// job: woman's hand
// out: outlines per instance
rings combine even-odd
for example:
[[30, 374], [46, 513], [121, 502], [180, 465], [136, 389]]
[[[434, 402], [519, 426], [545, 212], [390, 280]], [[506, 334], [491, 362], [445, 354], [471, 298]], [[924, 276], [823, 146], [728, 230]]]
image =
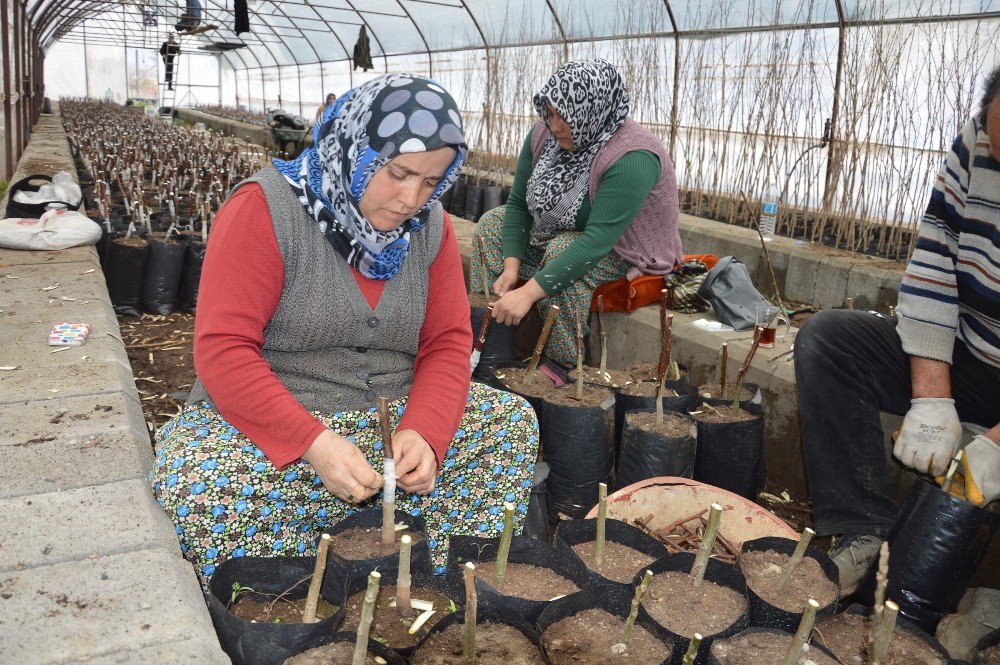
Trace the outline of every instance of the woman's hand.
[[364, 501], [375, 494], [383, 486], [383, 477], [373, 470], [362, 452], [352, 442], [326, 428], [313, 442], [307, 450], [303, 457], [314, 469], [328, 491], [343, 500], [353, 503]]
[[397, 430], [393, 435], [393, 455], [396, 465], [396, 471], [399, 486], [405, 491], [420, 494], [428, 494], [433, 490], [437, 468], [435, 455], [430, 445], [420, 434], [413, 430]]
[[516, 286], [518, 278], [521, 261], [513, 257], [508, 257], [504, 259], [504, 270], [494, 284], [493, 289], [494, 295], [503, 296]]
[[535, 303], [546, 295], [535, 279], [531, 279], [526, 284], [503, 295], [493, 305], [493, 317], [498, 323], [515, 325], [519, 323]]

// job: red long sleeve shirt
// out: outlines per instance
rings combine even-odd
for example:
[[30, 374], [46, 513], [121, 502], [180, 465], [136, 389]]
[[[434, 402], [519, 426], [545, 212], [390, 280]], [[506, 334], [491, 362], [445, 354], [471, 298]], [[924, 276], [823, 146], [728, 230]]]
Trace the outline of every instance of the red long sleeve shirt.
[[[289, 392], [261, 354], [265, 328], [278, 306], [284, 281], [284, 266], [262, 188], [250, 183], [241, 189], [221, 208], [213, 226], [201, 276], [195, 329], [194, 358], [196, 372], [222, 416], [257, 445], [274, 465], [280, 468], [298, 460], [325, 427]], [[443, 237], [438, 253], [429, 270], [426, 314], [419, 336], [419, 350], [414, 363], [414, 377], [406, 409], [397, 429], [413, 429], [430, 444], [440, 465], [461, 419], [467, 399], [470, 376], [469, 358], [472, 344], [468, 299], [464, 286], [461, 259], [450, 218], [445, 213]], [[385, 281], [366, 278], [352, 268], [352, 273], [370, 307], [377, 307]]]

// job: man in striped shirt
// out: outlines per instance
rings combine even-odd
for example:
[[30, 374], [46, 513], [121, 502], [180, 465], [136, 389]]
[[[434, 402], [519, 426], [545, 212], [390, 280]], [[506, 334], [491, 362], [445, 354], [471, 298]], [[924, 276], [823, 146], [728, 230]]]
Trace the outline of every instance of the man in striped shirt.
[[854, 593], [895, 519], [897, 507], [890, 496], [879, 411], [906, 415], [892, 450], [897, 460], [918, 472], [940, 476], [960, 447], [964, 426], [974, 437], [966, 447], [955, 487], [964, 500], [983, 506], [1000, 496], [1000, 67], [988, 77], [979, 114], [964, 124], [939, 172], [899, 294], [897, 323], [877, 313], [848, 310], [826, 311], [814, 317], [804, 326], [795, 341], [796, 374], [804, 451], [817, 534], [839, 536], [831, 555], [839, 567], [842, 595]]

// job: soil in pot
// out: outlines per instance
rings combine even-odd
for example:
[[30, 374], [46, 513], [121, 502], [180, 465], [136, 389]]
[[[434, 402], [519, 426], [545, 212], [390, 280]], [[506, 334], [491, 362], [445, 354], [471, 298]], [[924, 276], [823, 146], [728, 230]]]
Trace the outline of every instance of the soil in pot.
[[[733, 397], [733, 390], [734, 384], [727, 384], [725, 394], [720, 397], [721, 387], [719, 383], [709, 383], [698, 386], [698, 395], [705, 399], [708, 392], [708, 398], [717, 399], [727, 399], [731, 400]], [[744, 385], [741, 389], [740, 394], [740, 401], [746, 401], [752, 400], [756, 393]]]
[[[284, 660], [284, 665], [319, 665], [344, 664], [352, 662], [355, 647], [355, 643], [350, 641], [340, 641], [313, 648]], [[376, 665], [375, 656], [369, 653], [364, 661], [366, 665]]]
[[[629, 384], [635, 383], [628, 371], [607, 369], [604, 375], [601, 374], [599, 367], [594, 367], [584, 366], [584, 383], [591, 384], [607, 388], [621, 388]], [[572, 369], [568, 375], [571, 383], [575, 382], [576, 374], [576, 370]]]
[[495, 376], [512, 392], [534, 398], [543, 398], [548, 399], [549, 395], [559, 390], [550, 378], [537, 371], [530, 382], [525, 382], [526, 368], [514, 367], [506, 367], [496, 370]]
[[[429, 588], [413, 586], [411, 590], [411, 598], [432, 602], [436, 611], [416, 633], [411, 635], [408, 630], [413, 621], [422, 613], [414, 608], [412, 616], [408, 619], [401, 616], [395, 605], [394, 587], [383, 588], [378, 595], [369, 635], [392, 649], [403, 649], [416, 646], [432, 627], [439, 621], [454, 611], [455, 605], [448, 596]], [[343, 626], [357, 627], [360, 620], [362, 607], [366, 590], [362, 590], [345, 600], [346, 610]]]
[[625, 621], [600, 608], [593, 608], [560, 620], [547, 628], [543, 634], [542, 641], [552, 665], [612, 662], [659, 665], [671, 656], [671, 648], [639, 625], [635, 625], [626, 651], [620, 654], [611, 650], [612, 645], [620, 642], [624, 631]]
[[[772, 665], [782, 662], [795, 636], [769, 631], [752, 632], [748, 631], [726, 639], [713, 641], [710, 652], [720, 665]], [[800, 657], [799, 663], [811, 663], [817, 665], [838, 665], [838, 661], [815, 648], [811, 648]]]
[[397, 531], [394, 543], [390, 545], [382, 543], [381, 528], [375, 527], [366, 528], [358, 527], [343, 531], [332, 536], [330, 545], [331, 551], [346, 560], [353, 561], [373, 559], [399, 553], [399, 540], [402, 535], [407, 534], [411, 536], [414, 546], [423, 540], [423, 533], [406, 530]]
[[[819, 621], [814, 630], [814, 638], [833, 653], [841, 663], [861, 664], [867, 663], [867, 649], [871, 623], [868, 617], [845, 613]], [[934, 649], [914, 635], [898, 627], [893, 632], [887, 657], [882, 660], [882, 665], [943, 665], [943, 661]]]
[[[228, 608], [236, 616], [242, 619], [256, 623], [301, 623], [305, 605], [307, 599], [289, 600], [277, 596], [273, 599], [263, 602], [258, 602], [247, 596], [242, 596]], [[316, 615], [317, 619], [322, 620], [334, 615], [338, 609], [320, 597], [318, 602]]]
[[690, 414], [696, 421], [716, 424], [723, 423], [730, 423], [752, 421], [760, 417], [740, 408], [735, 415], [730, 406], [723, 405], [715, 407], [718, 413], [702, 408], [700, 404], [691, 407], [698, 406]]
[[1000, 646], [994, 646], [982, 651], [978, 653], [974, 665], [1000, 665]]
[[636, 573], [651, 564], [656, 558], [628, 546], [611, 540], [605, 540], [604, 559], [599, 567], [594, 560], [596, 545], [596, 541], [587, 541], [570, 546], [571, 548], [590, 570], [598, 573], [604, 577], [623, 584], [630, 584]]
[[815, 599], [821, 608], [826, 607], [838, 598], [838, 587], [829, 580], [818, 562], [809, 556], [804, 557], [795, 568], [783, 589], [777, 589], [777, 583], [783, 568], [789, 559], [788, 555], [771, 550], [746, 552], [740, 555], [738, 563], [749, 587], [767, 603], [791, 613], [803, 613], [809, 598]]
[[626, 418], [628, 423], [633, 427], [663, 436], [673, 438], [691, 435], [692, 427], [690, 420], [676, 413], [664, 412], [663, 424], [656, 424], [656, 413], [627, 413]]
[[[622, 387], [619, 391], [623, 394], [631, 396], [655, 398], [657, 394], [658, 387], [656, 381], [645, 381], [639, 382], [631, 383]], [[667, 387], [664, 392], [664, 397], [674, 397], [679, 396], [677, 392]]]
[[[631, 375], [635, 381], [642, 382], [655, 382], [657, 378], [658, 362], [648, 362], [635, 365], [627, 370]], [[688, 376], [687, 367], [680, 365], [680, 381], [686, 381]]]
[[613, 395], [608, 389], [585, 384], [582, 393], [582, 399], [577, 399], [577, 392], [575, 384], [569, 384], [560, 388], [555, 388], [543, 397], [548, 403], [570, 407], [602, 407], [609, 399], [613, 399]]
[[[476, 634], [476, 645], [477, 663], [501, 663], [505, 665], [544, 665], [545, 662], [537, 647], [517, 629], [502, 623], [486, 621], [477, 625]], [[411, 665], [466, 665], [463, 656], [464, 632], [464, 623], [456, 622], [445, 630], [432, 635], [421, 644], [410, 660]]]
[[746, 600], [738, 591], [705, 580], [696, 588], [691, 576], [682, 572], [670, 571], [655, 575], [641, 604], [653, 619], [673, 633], [690, 638], [696, 633], [708, 636], [724, 631], [737, 621], [747, 609]]
[[495, 571], [496, 561], [482, 561], [477, 564], [476, 577], [484, 581], [503, 595], [537, 601], [548, 601], [556, 597], [567, 595], [580, 591], [578, 586], [550, 569], [528, 564], [508, 562], [503, 583], [497, 583]]

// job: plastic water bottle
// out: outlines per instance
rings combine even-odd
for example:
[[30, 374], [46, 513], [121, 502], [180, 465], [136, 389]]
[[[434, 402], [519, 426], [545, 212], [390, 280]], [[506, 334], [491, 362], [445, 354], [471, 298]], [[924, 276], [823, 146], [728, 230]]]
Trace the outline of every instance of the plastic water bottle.
[[773, 191], [769, 191], [763, 200], [761, 209], [760, 222], [760, 231], [763, 238], [768, 239], [772, 238], [775, 233], [778, 210], [778, 197]]

